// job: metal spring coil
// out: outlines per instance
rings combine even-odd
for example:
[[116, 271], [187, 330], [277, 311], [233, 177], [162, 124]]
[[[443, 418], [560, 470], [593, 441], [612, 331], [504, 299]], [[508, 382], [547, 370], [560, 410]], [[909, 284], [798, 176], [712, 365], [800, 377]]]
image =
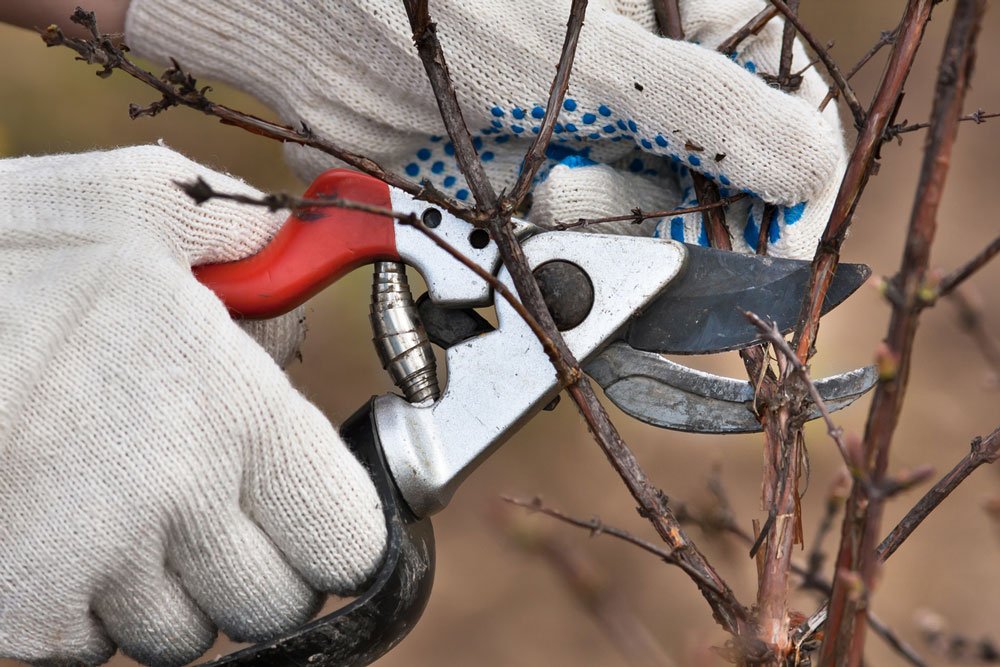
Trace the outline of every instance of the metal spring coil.
[[373, 286], [370, 310], [370, 317], [373, 333], [373, 342], [384, 369], [388, 371], [394, 382], [410, 403], [417, 403], [438, 399], [440, 392], [437, 377], [436, 361], [426, 333], [421, 322], [409, 287], [404, 264], [396, 262], [377, 262], [374, 266]]

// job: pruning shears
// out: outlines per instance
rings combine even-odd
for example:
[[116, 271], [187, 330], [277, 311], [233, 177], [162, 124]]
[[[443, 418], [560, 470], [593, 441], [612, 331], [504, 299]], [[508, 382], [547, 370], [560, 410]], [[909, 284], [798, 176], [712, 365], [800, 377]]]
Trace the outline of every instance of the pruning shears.
[[[265, 318], [290, 311], [350, 271], [368, 263], [376, 265], [371, 314], [377, 351], [404, 395], [387, 394], [374, 397], [344, 423], [340, 434], [367, 468], [381, 497], [389, 535], [386, 556], [365, 592], [347, 606], [275, 640], [258, 644], [206, 664], [213, 665], [321, 666], [369, 664], [397, 644], [416, 623], [429, 597], [434, 567], [434, 540], [429, 517], [446, 506], [460, 482], [485, 458], [559, 394], [558, 378], [536, 335], [506, 300], [496, 297], [490, 283], [416, 227], [377, 213], [324, 206], [297, 210], [262, 251], [241, 261], [196, 267], [196, 276], [222, 299], [234, 317]], [[742, 314], [750, 310], [786, 332], [793, 326], [809, 276], [809, 262], [722, 252], [663, 239], [580, 233], [551, 233], [516, 218], [512, 224], [566, 344], [614, 403], [634, 417], [659, 427], [698, 432], [729, 433], [760, 430], [753, 411], [754, 391], [748, 383], [704, 373], [665, 359], [661, 354], [703, 354], [744, 348], [758, 342], [759, 332]], [[512, 279], [488, 233], [369, 176], [342, 169], [324, 172], [305, 193], [307, 199], [343, 199], [419, 216], [425, 226], [513, 292]], [[819, 381], [816, 385], [830, 410], [844, 408], [874, 385], [877, 374], [870, 366]], [[867, 266], [841, 264], [824, 303], [824, 313], [846, 299], [871, 275]], [[438, 389], [431, 343], [447, 349], [448, 381], [443, 390]], [[428, 293], [415, 301], [410, 294], [403, 264], [420, 271]], [[489, 323], [473, 309], [494, 306], [497, 326]]]

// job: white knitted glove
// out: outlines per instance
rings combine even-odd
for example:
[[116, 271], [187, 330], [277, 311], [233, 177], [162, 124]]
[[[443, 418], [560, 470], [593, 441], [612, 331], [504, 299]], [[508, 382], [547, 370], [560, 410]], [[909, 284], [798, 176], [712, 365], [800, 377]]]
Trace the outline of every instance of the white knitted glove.
[[[635, 207], [664, 210], [692, 202], [687, 167], [702, 171], [729, 192], [747, 191], [784, 206], [772, 234], [771, 252], [784, 256], [811, 257], [831, 207], [846, 155], [834, 104], [822, 115], [816, 109], [828, 86], [811, 69], [796, 96], [770, 88], [754, 71], [776, 73], [782, 22], [774, 19], [760, 36], [745, 40], [733, 61], [713, 49], [765, 6], [764, 0], [680, 0], [688, 44], [657, 37], [651, 0], [592, 0], [582, 32], [570, 86], [547, 167], [541, 171], [530, 218], [540, 225], [603, 214], [625, 214]], [[137, 53], [162, 61], [173, 56], [196, 73], [224, 79], [260, 97], [290, 123], [305, 122], [313, 131], [417, 179], [425, 179], [462, 201], [470, 196], [455, 163], [400, 0], [133, 0], [126, 24], [127, 41]], [[435, 0], [431, 5], [455, 84], [482, 159], [498, 189], [513, 183], [532, 132], [537, 132], [564, 36], [570, 0]], [[744, 202], [729, 213], [736, 248], [747, 251], [756, 243], [762, 205]], [[658, 233], [707, 244], [699, 214], [663, 222]], [[326, 155], [295, 146], [289, 149], [292, 164], [306, 181], [333, 163]], [[797, 44], [793, 68], [804, 68], [809, 59]]]
[[[274, 233], [284, 216], [216, 200], [198, 207], [172, 183], [200, 176], [224, 191], [256, 192], [238, 180], [208, 170], [167, 149], [153, 146], [98, 153], [0, 161], [0, 656], [31, 661], [101, 663], [118, 647], [143, 662], [175, 666], [192, 660], [212, 644], [217, 626], [236, 640], [258, 640], [302, 623], [317, 609], [321, 591], [350, 592], [364, 582], [384, 550], [385, 528], [374, 487], [321, 412], [297, 392], [268, 354], [231, 321], [223, 304], [191, 275], [190, 265], [236, 259], [254, 252]], [[255, 325], [278, 348], [295, 348], [285, 329]]]

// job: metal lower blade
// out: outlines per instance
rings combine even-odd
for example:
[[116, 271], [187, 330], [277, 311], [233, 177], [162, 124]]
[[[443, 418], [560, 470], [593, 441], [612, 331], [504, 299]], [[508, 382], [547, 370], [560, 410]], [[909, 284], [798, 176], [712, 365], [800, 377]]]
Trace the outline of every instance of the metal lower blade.
[[[625, 340], [635, 349], [672, 354], [699, 354], [745, 348], [759, 339], [759, 331], [744, 317], [744, 311], [753, 312], [766, 321], [774, 321], [782, 332], [787, 332], [795, 325], [810, 275], [811, 262], [734, 253], [687, 245], [688, 254], [687, 269], [657, 299], [632, 321], [626, 333]], [[823, 313], [838, 305], [863, 284], [872, 273], [868, 266], [856, 264], [840, 264], [824, 302]]]
[[[760, 431], [760, 425], [752, 409], [755, 389], [747, 382], [706, 373], [677, 364], [654, 353], [638, 351], [621, 342], [612, 345], [585, 366], [584, 370], [600, 384], [609, 398], [626, 413], [642, 421], [662, 428], [699, 433], [743, 433]], [[814, 382], [829, 410], [836, 411], [849, 405], [873, 387], [878, 377], [874, 365]], [[808, 419], [815, 419], [821, 415], [814, 405], [809, 412]]]

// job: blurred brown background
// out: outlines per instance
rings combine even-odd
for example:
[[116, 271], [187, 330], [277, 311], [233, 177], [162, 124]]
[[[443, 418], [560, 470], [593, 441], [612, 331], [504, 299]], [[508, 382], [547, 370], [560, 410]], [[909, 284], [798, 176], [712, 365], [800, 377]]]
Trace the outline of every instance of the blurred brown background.
[[[435, 590], [422, 622], [382, 665], [467, 664], [490, 665], [557, 664], [628, 664], [544, 559], [519, 549], [496, 520], [499, 495], [542, 496], [549, 504], [585, 518], [593, 515], [647, 537], [652, 535], [567, 400], [553, 413], [542, 413], [467, 481], [448, 509], [435, 518], [439, 556]], [[152, 92], [119, 73], [103, 81], [65, 49], [45, 49], [37, 35], [1, 27], [0, 156], [83, 151], [159, 140], [215, 167], [228, 170], [267, 190], [301, 190], [281, 161], [280, 147], [187, 110], [173, 110], [158, 118], [128, 121], [127, 103], [153, 100]], [[957, 491], [891, 560], [880, 582], [873, 608], [912, 644], [926, 651], [913, 616], [918, 608], [935, 610], [968, 636], [1000, 638], [1000, 541], [982, 504], [997, 493], [1000, 471], [984, 468]], [[967, 451], [969, 439], [998, 425], [1000, 395], [978, 350], [958, 328], [953, 304], [943, 303], [925, 314], [917, 342], [917, 359], [894, 450], [893, 471], [926, 463], [944, 473]], [[519, 527], [547, 533], [592, 560], [605, 584], [622, 597], [678, 665], [721, 664], [707, 649], [725, 640], [694, 587], [678, 570], [628, 546], [515, 512]], [[370, 348], [367, 312], [369, 272], [359, 270], [313, 301], [303, 361], [291, 370], [300, 388], [337, 422], [347, 416], [370, 395], [392, 389]], [[717, 462], [743, 526], [759, 517], [760, 438], [691, 436], [650, 428], [616, 413], [612, 414], [652, 478], [672, 497], [703, 507], [711, 501], [704, 482]], [[965, 260], [1000, 231], [995, 212], [1000, 121], [961, 127], [932, 262], [947, 271]], [[884, 148], [882, 170], [871, 183], [844, 251], [847, 260], [869, 263], [878, 276], [896, 271], [924, 140], [919, 132]], [[865, 289], [825, 320], [813, 369], [816, 377], [868, 363], [886, 328], [888, 309], [873, 289]], [[834, 56], [846, 68], [899, 19], [903, 1], [803, 2], [802, 16], [822, 40], [835, 40]], [[937, 10], [898, 117], [925, 121], [950, 7], [944, 2]], [[808, 546], [839, 461], [822, 428], [814, 424], [807, 431], [812, 473], [803, 508]], [[966, 109], [1000, 110], [1000, 83], [994, 69], [1000, 61], [1000, 13], [991, 13], [983, 29], [977, 71]], [[692, 528], [691, 533], [746, 603], [755, 595], [754, 567], [744, 548]], [[1000, 322], [1000, 262], [995, 262], [972, 279], [993, 334]], [[869, 636], [867, 665], [903, 665], [879, 639]], [[268, 114], [257, 103], [221, 85], [213, 97], [250, 112]], [[867, 401], [836, 416], [848, 432], [862, 432]], [[867, 100], [884, 61], [881, 57], [854, 80], [863, 100]], [[912, 492], [890, 504], [884, 532], [908, 509], [919, 493]], [[702, 365], [740, 377], [743, 373], [735, 354]], [[800, 594], [796, 605], [807, 614], [816, 607], [815, 598]], [[945, 664], [944, 658], [929, 654], [931, 664]], [[113, 665], [134, 664], [119, 657]]]

